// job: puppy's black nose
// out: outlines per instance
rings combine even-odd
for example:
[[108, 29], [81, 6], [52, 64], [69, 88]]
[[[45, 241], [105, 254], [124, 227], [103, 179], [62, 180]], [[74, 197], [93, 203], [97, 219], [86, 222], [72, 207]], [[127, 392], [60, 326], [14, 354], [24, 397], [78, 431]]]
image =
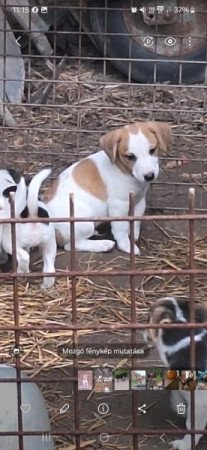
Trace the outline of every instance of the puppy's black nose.
[[149, 182], [153, 180], [154, 178], [154, 172], [151, 172], [147, 173], [145, 176], [144, 174], [144, 179]]

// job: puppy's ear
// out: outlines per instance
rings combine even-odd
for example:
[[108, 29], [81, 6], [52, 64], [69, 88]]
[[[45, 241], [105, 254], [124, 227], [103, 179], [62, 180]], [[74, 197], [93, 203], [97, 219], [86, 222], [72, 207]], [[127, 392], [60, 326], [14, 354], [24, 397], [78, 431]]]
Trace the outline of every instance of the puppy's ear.
[[5, 198], [9, 198], [10, 191], [11, 192], [16, 192], [17, 188], [17, 186], [15, 185], [11, 185], [13, 186], [10, 186], [3, 191], [3, 195]]
[[[152, 307], [150, 314], [150, 323], [154, 325], [154, 324], [158, 324], [161, 325], [167, 323], [173, 323], [173, 315], [171, 310], [166, 306], [161, 303], [159, 305], [159, 300], [156, 305]], [[159, 333], [160, 329], [149, 329], [149, 334], [151, 338], [154, 342], [157, 340]]]
[[118, 148], [118, 145], [121, 140], [121, 131], [120, 129], [109, 132], [101, 137], [99, 142], [100, 144], [100, 148], [104, 150], [109, 157], [112, 163], [114, 163], [115, 162]]
[[164, 152], [166, 152], [170, 144], [171, 140], [171, 127], [169, 124], [162, 122], [147, 122], [150, 131], [155, 134], [157, 140], [159, 145], [159, 148]]
[[7, 170], [10, 175], [13, 179], [16, 184], [18, 184], [20, 180], [21, 176], [20, 175], [16, 170], [9, 168], [7, 168]]
[[195, 322], [202, 323], [207, 322], [207, 307], [203, 304], [200, 303], [195, 305]]

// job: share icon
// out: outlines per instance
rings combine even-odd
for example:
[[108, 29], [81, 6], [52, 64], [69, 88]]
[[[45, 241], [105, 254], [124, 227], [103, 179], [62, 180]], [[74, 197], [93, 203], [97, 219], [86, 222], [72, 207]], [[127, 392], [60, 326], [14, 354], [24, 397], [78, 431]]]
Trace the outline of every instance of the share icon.
[[147, 413], [146, 408], [146, 404], [144, 404], [140, 407], [138, 407], [138, 411], [144, 414], [146, 414]]

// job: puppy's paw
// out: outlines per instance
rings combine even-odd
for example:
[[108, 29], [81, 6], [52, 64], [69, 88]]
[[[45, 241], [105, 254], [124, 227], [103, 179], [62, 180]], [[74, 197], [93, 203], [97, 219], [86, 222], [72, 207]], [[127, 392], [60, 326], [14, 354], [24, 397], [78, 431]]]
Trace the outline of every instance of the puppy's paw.
[[[85, 239], [85, 240], [77, 242], [76, 241], [75, 248], [78, 251], [83, 251], [98, 252], [96, 253], [103, 252], [107, 252], [111, 250], [114, 247], [115, 243], [114, 241], [110, 240], [95, 240]], [[70, 244], [66, 244], [64, 247], [64, 248], [66, 251], [70, 251]]]
[[140, 256], [141, 253], [139, 247], [136, 245], [134, 245], [134, 254], [138, 256]]
[[[129, 254], [130, 252], [131, 254], [131, 250], [130, 241], [128, 242], [123, 242], [118, 244], [118, 248], [123, 251]], [[140, 256], [140, 251], [137, 245], [134, 245], [134, 254], [138, 256]]]
[[17, 260], [18, 264], [17, 271], [19, 273], [29, 273], [29, 268], [30, 258], [29, 254], [26, 250], [22, 249], [17, 249]]
[[111, 250], [112, 250], [115, 245], [115, 242], [111, 240], [99, 240], [101, 241], [96, 240], [95, 242], [94, 240], [95, 244], [96, 250], [91, 250], [94, 251], [107, 252]]
[[170, 442], [170, 445], [172, 449], [177, 450], [189, 450], [191, 449], [191, 445], [188, 441], [187, 443], [185, 438], [183, 439], [181, 439]]
[[29, 262], [28, 264], [26, 260], [25, 262], [23, 261], [22, 260], [21, 264], [18, 264], [17, 271], [17, 273], [29, 273]]
[[48, 289], [52, 287], [55, 283], [55, 277], [47, 277], [43, 278], [43, 283], [42, 281], [41, 288], [44, 289]]

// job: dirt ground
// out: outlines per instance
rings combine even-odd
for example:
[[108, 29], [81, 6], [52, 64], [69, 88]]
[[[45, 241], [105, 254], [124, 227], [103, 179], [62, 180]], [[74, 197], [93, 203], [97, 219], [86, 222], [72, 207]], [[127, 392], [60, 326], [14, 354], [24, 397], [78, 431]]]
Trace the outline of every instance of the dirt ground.
[[[28, 286], [25, 281], [20, 283], [19, 290], [21, 309], [21, 322], [29, 324], [38, 323], [49, 324], [53, 323], [60, 324], [60, 331], [55, 333], [47, 333], [36, 332], [23, 334], [22, 343], [26, 351], [22, 363], [28, 375], [44, 377], [46, 383], [41, 383], [40, 387], [44, 395], [51, 418], [52, 430], [60, 432], [74, 429], [74, 386], [73, 382], [63, 383], [49, 383], [50, 377], [72, 376], [72, 361], [62, 361], [57, 355], [57, 346], [63, 343], [71, 342], [72, 334], [61, 332], [61, 324], [72, 322], [71, 288], [69, 280], [64, 278], [57, 282], [56, 287], [42, 295], [39, 290], [40, 279], [35, 280]], [[179, 268], [187, 267], [189, 248], [189, 232], [187, 224], [166, 223], [143, 223], [140, 244], [141, 256], [136, 258], [136, 267], [142, 269], [178, 267], [178, 275], [169, 276], [136, 276], [136, 304], [137, 320], [143, 323], [147, 321], [149, 307], [158, 298], [165, 295], [171, 295], [188, 298], [189, 294], [189, 279], [179, 274]], [[130, 323], [131, 311], [131, 299], [130, 280], [127, 275], [127, 270], [130, 266], [129, 256], [115, 249], [107, 254], [90, 254], [83, 252], [76, 254], [76, 268], [84, 270], [103, 269], [103, 277], [82, 277], [77, 280], [77, 315], [80, 323], [90, 325], [93, 321], [102, 324]], [[128, 429], [132, 423], [132, 392], [119, 392], [94, 394], [79, 392], [79, 418], [82, 429], [99, 431], [98, 437], [83, 436], [81, 441], [85, 448], [100, 450], [119, 449], [133, 449], [131, 437], [110, 436], [108, 443], [99, 442], [103, 433], [110, 433], [110, 429]], [[164, 442], [160, 438], [159, 429], [175, 430], [176, 427], [185, 429], [185, 423], [169, 406], [169, 392], [135, 391], [133, 396], [136, 412], [136, 424], [141, 429], [150, 427], [157, 430], [158, 434], [151, 437], [141, 434], [139, 440], [139, 448], [149, 450], [154, 449], [167, 450], [174, 436], [163, 436]], [[80, 342], [86, 344], [97, 343], [130, 342], [131, 336], [129, 331], [117, 332], [112, 330], [111, 333], [86, 332], [79, 335]], [[200, 224], [196, 229], [196, 251], [195, 266], [206, 268], [206, 229]], [[82, 369], [105, 365], [114, 368], [121, 362], [126, 368], [132, 363], [126, 359], [121, 361], [98, 358], [79, 364]], [[136, 362], [136, 368], [158, 367], [162, 365], [156, 350], [151, 348], [148, 356]], [[12, 311], [11, 299], [4, 295], [5, 288], [1, 287], [2, 302], [1, 316], [4, 322], [10, 323]], [[195, 300], [206, 302], [206, 284], [205, 277], [200, 276], [196, 278]], [[11, 334], [1, 333], [2, 349], [2, 362], [12, 362], [7, 349], [11, 344]], [[58, 249], [56, 268], [64, 271], [70, 265], [70, 254]], [[73, 438], [63, 438], [56, 436], [56, 450], [73, 449]], [[38, 250], [32, 253], [31, 270], [41, 269], [41, 260]], [[98, 405], [103, 402], [109, 404], [109, 413], [105, 416], [98, 415]], [[107, 271], [113, 269], [122, 269], [126, 271], [126, 276], [122, 277], [107, 275]], [[146, 402], [148, 410], [146, 415], [138, 413], [137, 408]], [[58, 412], [65, 403], [70, 403], [70, 409], [63, 415]], [[199, 444], [198, 450], [205, 450], [206, 439]], [[143, 341], [143, 334], [139, 332], [136, 339]]]
[[[108, 443], [100, 443], [102, 433], [110, 433], [110, 429], [128, 429], [132, 421], [131, 407], [132, 403], [132, 393], [129, 391], [97, 394], [79, 393], [79, 406], [80, 422], [84, 429], [96, 429], [100, 434], [96, 439], [83, 437], [83, 442], [90, 442], [86, 448], [101, 449], [121, 448], [133, 449], [131, 438], [127, 437], [110, 436]], [[158, 434], [151, 437], [140, 435], [139, 442], [139, 448], [149, 450], [156, 448], [162, 450], [169, 450], [169, 442], [177, 437], [167, 435], [160, 437], [159, 430], [164, 429], [175, 430], [176, 427], [185, 429], [185, 421], [170, 408], [169, 392], [135, 391], [133, 395], [133, 401], [137, 412], [136, 417], [136, 424], [141, 428], [152, 428], [158, 430]], [[182, 267], [188, 256], [188, 244], [187, 240], [188, 230], [183, 228], [183, 233], [177, 234], [180, 229], [176, 223], [168, 230], [167, 225], [163, 227], [168, 236], [154, 225], [143, 225], [141, 242], [142, 256], [136, 259], [138, 267], [148, 268], [155, 262], [160, 254], [161, 267], [167, 267], [165, 263], [177, 266], [179, 261]], [[177, 295], [188, 298], [188, 280], [178, 275], [173, 277], [136, 277], [137, 317], [142, 322], [146, 321], [148, 308], [157, 297], [164, 295]], [[129, 267], [129, 258], [124, 256], [117, 250], [113, 250], [110, 254], [90, 255], [83, 253], [77, 254], [77, 267], [83, 269], [104, 267], [123, 268]], [[119, 321], [127, 317], [130, 321], [130, 302], [124, 306], [113, 297], [109, 300], [102, 298], [100, 307], [94, 310], [93, 317], [101, 323], [107, 323], [106, 309], [109, 309], [109, 317], [114, 316], [114, 323], [117, 322], [116, 314], [120, 313]], [[63, 404], [68, 397], [72, 407], [69, 413], [60, 419], [54, 412], [53, 429], [55, 430], [61, 426], [64, 431], [69, 424], [73, 428], [73, 415], [74, 399], [71, 393], [74, 389], [70, 385], [66, 388], [58, 384], [58, 390], [59, 396], [58, 405]], [[112, 333], [91, 333], [83, 338], [85, 344], [119, 341], [121, 343], [130, 341], [130, 332]], [[103, 287], [108, 282], [115, 292], [126, 292], [130, 293], [129, 277], [114, 277], [106, 278], [101, 277], [93, 281]], [[136, 368], [160, 367], [162, 363], [155, 349], [151, 348], [148, 357], [136, 361]], [[205, 282], [201, 277], [196, 280], [196, 299], [205, 301]], [[90, 362], [93, 367], [105, 365], [114, 368], [118, 361], [113, 359], [105, 358], [100, 358]], [[109, 405], [109, 412], [106, 416], [100, 416], [97, 411], [98, 405], [103, 402]], [[67, 254], [59, 254], [57, 260], [58, 268], [64, 268], [68, 263]], [[148, 406], [146, 415], [140, 413], [136, 409], [144, 403]], [[207, 440], [204, 437], [198, 448], [200, 450], [205, 450]], [[175, 250], [176, 239], [178, 240], [176, 249], [183, 253], [183, 261]], [[94, 290], [93, 294], [94, 302], [99, 301], [98, 293]], [[137, 335], [137, 341], [144, 339], [140, 331]], [[124, 360], [124, 366], [130, 366], [130, 361]], [[48, 395], [49, 410], [51, 407], [51, 399]], [[197, 254], [199, 255], [199, 249], [200, 245], [198, 240]], [[66, 367], [63, 372], [68, 373]], [[204, 235], [202, 243], [206, 240]], [[53, 397], [55, 395], [53, 384]], [[202, 267], [206, 267], [206, 261]], [[49, 389], [47, 385], [47, 393]]]

